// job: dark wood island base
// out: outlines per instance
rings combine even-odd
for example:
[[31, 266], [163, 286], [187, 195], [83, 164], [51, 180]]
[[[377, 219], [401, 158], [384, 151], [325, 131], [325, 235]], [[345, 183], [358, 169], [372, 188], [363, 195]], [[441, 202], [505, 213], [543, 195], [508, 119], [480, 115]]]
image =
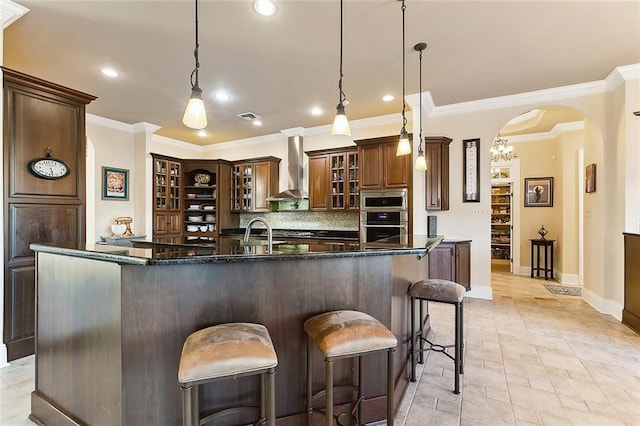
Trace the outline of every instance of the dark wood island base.
[[[276, 412], [279, 425], [304, 425], [305, 399], [305, 335], [302, 325], [307, 318], [326, 311], [344, 309], [363, 311], [377, 318], [395, 334], [399, 342], [395, 360], [396, 408], [411, 375], [408, 366], [409, 317], [407, 291], [412, 282], [428, 277], [426, 251], [439, 243], [437, 238], [418, 249], [352, 251], [348, 253], [310, 253], [287, 255], [216, 257], [156, 261], [134, 256], [136, 249], [110, 254], [37, 246], [37, 298], [36, 387], [32, 395], [31, 420], [43, 425], [181, 425], [181, 403], [177, 372], [182, 344], [191, 332], [211, 325], [229, 322], [253, 322], [265, 325], [270, 332], [279, 360], [276, 372]], [[365, 358], [366, 422], [384, 419], [386, 415], [386, 355], [377, 354]], [[255, 399], [255, 382], [250, 377], [204, 386], [201, 391], [201, 410]], [[336, 384], [350, 380], [353, 364], [348, 360], [335, 365]], [[319, 387], [323, 380], [322, 361], [314, 364], [314, 381]], [[322, 359], [318, 351], [314, 359]], [[336, 401], [344, 404], [349, 398]]]

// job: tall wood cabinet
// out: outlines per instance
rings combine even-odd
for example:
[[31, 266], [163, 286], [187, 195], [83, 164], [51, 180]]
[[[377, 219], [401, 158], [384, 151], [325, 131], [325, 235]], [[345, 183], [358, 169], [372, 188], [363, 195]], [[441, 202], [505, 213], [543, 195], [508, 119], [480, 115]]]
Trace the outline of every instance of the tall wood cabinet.
[[[4, 194], [4, 321], [3, 340], [7, 347], [9, 361], [34, 353], [35, 303], [35, 256], [29, 247], [31, 243], [60, 244], [80, 248], [85, 245], [85, 186], [86, 178], [85, 163], [86, 151], [85, 106], [96, 98], [92, 96], [3, 67], [4, 114], [3, 123], [4, 174], [3, 178]], [[51, 151], [52, 157], [64, 161], [70, 167], [70, 174], [58, 179], [44, 179], [29, 173], [28, 164], [32, 160], [46, 156], [47, 148]]]
[[316, 211], [359, 210], [360, 203], [359, 190], [359, 156], [356, 146], [335, 149], [311, 151], [306, 152], [309, 157], [309, 208]]
[[154, 202], [153, 215], [153, 236], [156, 241], [177, 242], [190, 241], [215, 240], [221, 228], [237, 226], [237, 219], [230, 214], [230, 195], [232, 163], [225, 160], [180, 159], [152, 153], [154, 165], [153, 198]]
[[152, 155], [154, 165], [153, 172], [154, 179], [153, 204], [153, 234], [154, 238], [164, 241], [171, 242], [179, 242], [181, 236], [182, 224], [182, 163], [179, 159], [153, 154]]
[[453, 139], [442, 136], [436, 137], [424, 137], [425, 157], [427, 165], [427, 169], [425, 172], [425, 210], [449, 210], [449, 146]]
[[359, 183], [361, 189], [379, 189], [410, 188], [412, 175], [412, 155], [396, 156], [397, 145], [399, 136], [388, 136], [376, 138], [354, 141], [358, 145], [359, 163], [360, 161], [359, 174]]
[[260, 158], [250, 159], [234, 162], [233, 167], [231, 181], [231, 210], [235, 212], [265, 212], [269, 211], [269, 207], [267, 198], [278, 193], [279, 185], [279, 164], [281, 160], [275, 157], [262, 157]]

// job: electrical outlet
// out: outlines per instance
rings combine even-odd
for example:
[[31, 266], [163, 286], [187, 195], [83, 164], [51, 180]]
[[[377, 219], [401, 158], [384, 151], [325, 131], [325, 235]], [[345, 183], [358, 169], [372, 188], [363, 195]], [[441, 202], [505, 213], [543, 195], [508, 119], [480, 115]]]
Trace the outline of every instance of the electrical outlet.
[[469, 210], [470, 214], [470, 215], [475, 216], [479, 216], [483, 215], [484, 211], [481, 209], [477, 208], [473, 208]]

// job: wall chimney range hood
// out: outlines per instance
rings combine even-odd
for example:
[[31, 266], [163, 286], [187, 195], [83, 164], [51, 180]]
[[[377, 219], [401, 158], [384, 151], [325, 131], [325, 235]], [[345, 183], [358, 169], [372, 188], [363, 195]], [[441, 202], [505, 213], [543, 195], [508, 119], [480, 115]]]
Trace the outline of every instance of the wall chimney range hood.
[[303, 142], [302, 129], [298, 128], [282, 132], [288, 137], [288, 189], [268, 198], [268, 201], [287, 201], [294, 202], [308, 199], [308, 193], [302, 189], [303, 167]]

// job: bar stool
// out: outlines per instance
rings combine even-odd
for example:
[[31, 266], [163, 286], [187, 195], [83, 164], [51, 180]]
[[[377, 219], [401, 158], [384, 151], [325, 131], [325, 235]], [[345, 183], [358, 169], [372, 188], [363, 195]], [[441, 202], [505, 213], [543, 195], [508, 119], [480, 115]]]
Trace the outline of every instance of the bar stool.
[[[182, 391], [183, 419], [183, 426], [198, 426], [217, 418], [248, 411], [259, 414], [258, 424], [271, 426], [275, 426], [275, 371], [278, 361], [270, 336], [266, 328], [260, 324], [246, 323], [227, 323], [206, 328], [192, 333], [184, 343], [178, 371], [178, 379]], [[215, 381], [249, 375], [260, 375], [260, 406], [245, 406], [228, 408], [216, 411], [200, 419], [198, 389], [199, 385]]]
[[[317, 315], [305, 321], [304, 329], [307, 334], [307, 351], [306, 355], [307, 369], [307, 400], [306, 404], [307, 420], [307, 425], [310, 426], [313, 412], [323, 412], [313, 408], [313, 399], [324, 394], [325, 398], [325, 406], [324, 413], [327, 426], [333, 425], [334, 417], [333, 410], [333, 397], [334, 391], [349, 390], [356, 392], [357, 400], [351, 413], [342, 413], [334, 418], [341, 426], [340, 418], [343, 414], [355, 419], [358, 425], [362, 425], [363, 415], [362, 403], [365, 397], [363, 390], [363, 369], [362, 356], [383, 350], [387, 350], [387, 425], [393, 426], [394, 408], [394, 381], [393, 376], [394, 366], [393, 361], [397, 339], [381, 322], [369, 315], [358, 311], [340, 310]], [[334, 388], [333, 379], [333, 364], [334, 360], [356, 357], [358, 357], [358, 386], [339, 386]], [[312, 388], [312, 342], [316, 345], [324, 356], [325, 378], [325, 389], [314, 394]]]
[[[464, 286], [451, 281], [439, 279], [428, 279], [414, 282], [409, 289], [411, 334], [410, 342], [411, 364], [411, 381], [416, 382], [415, 370], [416, 366], [415, 355], [417, 351], [420, 356], [419, 362], [424, 364], [424, 352], [431, 351], [441, 352], [454, 361], [454, 393], [459, 395], [459, 377], [463, 372], [463, 301], [466, 290]], [[455, 308], [455, 345], [442, 345], [434, 343], [428, 340], [423, 330], [423, 301], [453, 304]], [[415, 300], [420, 301], [418, 338], [421, 347], [415, 351], [414, 342], [416, 337], [415, 324]], [[447, 352], [447, 348], [455, 347], [453, 356]], [[424, 349], [424, 342], [429, 344], [428, 348]]]

